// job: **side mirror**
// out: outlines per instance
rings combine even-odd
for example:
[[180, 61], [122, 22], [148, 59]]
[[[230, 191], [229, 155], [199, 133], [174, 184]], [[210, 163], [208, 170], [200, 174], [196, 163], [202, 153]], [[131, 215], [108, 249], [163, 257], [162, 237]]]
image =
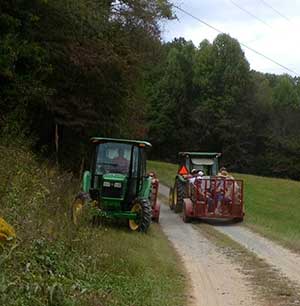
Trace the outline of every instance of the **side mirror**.
[[85, 193], [89, 192], [91, 185], [91, 175], [90, 171], [85, 171], [83, 176], [82, 187], [84, 193], [85, 191]]

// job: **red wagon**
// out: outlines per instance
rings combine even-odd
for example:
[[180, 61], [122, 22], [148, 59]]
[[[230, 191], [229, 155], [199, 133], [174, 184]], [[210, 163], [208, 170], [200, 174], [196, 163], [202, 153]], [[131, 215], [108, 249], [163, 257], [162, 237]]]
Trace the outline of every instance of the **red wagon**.
[[159, 181], [157, 178], [155, 173], [152, 172], [148, 174], [152, 179], [152, 187], [151, 194], [152, 212], [152, 220], [155, 222], [159, 222], [160, 210], [160, 204], [157, 199], [158, 195]]
[[195, 218], [215, 218], [232, 219], [238, 222], [243, 221], [244, 214], [243, 181], [241, 180], [230, 179], [221, 177], [214, 177], [210, 178], [199, 178], [189, 181], [186, 187], [187, 188], [186, 195], [188, 196], [183, 199], [183, 221], [188, 222]]

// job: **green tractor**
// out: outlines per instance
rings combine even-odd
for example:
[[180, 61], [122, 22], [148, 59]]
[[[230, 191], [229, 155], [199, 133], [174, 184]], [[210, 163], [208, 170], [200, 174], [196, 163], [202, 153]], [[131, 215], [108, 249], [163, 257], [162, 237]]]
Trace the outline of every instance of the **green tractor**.
[[184, 199], [187, 195], [188, 191], [187, 189], [188, 185], [187, 183], [192, 174], [193, 170], [199, 171], [201, 170], [206, 174], [204, 175], [209, 177], [216, 176], [219, 170], [219, 162], [218, 160], [221, 155], [220, 153], [194, 152], [179, 152], [178, 156], [179, 158], [179, 165], [178, 172], [175, 178], [174, 188], [170, 188], [169, 199], [169, 205], [171, 210], [174, 210], [175, 213], [180, 213], [183, 209], [183, 203]]
[[85, 171], [83, 177], [83, 191], [76, 198], [72, 206], [72, 219], [74, 224], [78, 224], [83, 211], [84, 204], [87, 200], [93, 204], [91, 209], [93, 220], [98, 220], [102, 218], [115, 219], [124, 219], [128, 220], [129, 228], [134, 231], [146, 232], [150, 225], [151, 219], [158, 222], [159, 218], [160, 207], [157, 201], [158, 186], [159, 182], [153, 173], [149, 174], [146, 173], [146, 149], [151, 147], [150, 143], [144, 141], [117, 139], [109, 138], [95, 137], [90, 139], [93, 146], [93, 154], [90, 171]]

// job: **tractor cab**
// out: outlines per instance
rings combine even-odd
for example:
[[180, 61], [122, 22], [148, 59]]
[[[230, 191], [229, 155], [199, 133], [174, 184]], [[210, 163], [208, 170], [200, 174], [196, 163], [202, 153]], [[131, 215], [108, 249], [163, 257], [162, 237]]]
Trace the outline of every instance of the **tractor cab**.
[[[219, 173], [219, 161], [220, 153], [194, 152], [179, 152], [179, 165], [178, 172], [175, 178], [174, 187], [170, 188], [169, 195], [169, 203], [170, 209], [177, 213], [183, 212], [183, 218], [184, 222], [188, 222], [192, 219], [199, 218], [217, 218], [232, 219], [239, 222], [243, 220], [244, 216], [243, 191], [243, 181], [235, 179], [226, 172]], [[200, 169], [203, 173], [199, 173]]]
[[[146, 149], [151, 147], [151, 143], [144, 141], [95, 137], [90, 140], [93, 146], [93, 153], [90, 170], [84, 172], [83, 183], [83, 193], [88, 195], [96, 205], [95, 213], [100, 217], [115, 218], [123, 218], [128, 219], [131, 229], [135, 230], [146, 231], [151, 221], [151, 216], [157, 215], [157, 204], [156, 197], [157, 195], [158, 181], [153, 175], [147, 175], [146, 170]], [[152, 205], [152, 215], [151, 212], [151, 203]]]
[[182, 176], [186, 176], [191, 174], [194, 169], [198, 171], [202, 170], [206, 176], [213, 176], [217, 175], [219, 168], [219, 164], [218, 160], [221, 155], [220, 153], [195, 152], [179, 152], [179, 165], [178, 174]]
[[94, 199], [101, 197], [102, 205], [109, 209], [113, 209], [117, 201], [124, 210], [129, 209], [128, 204], [133, 201], [142, 190], [144, 185], [146, 182], [146, 155], [145, 148], [151, 147], [150, 143], [144, 142], [117, 140], [96, 138], [92, 138], [92, 142], [95, 146], [95, 155], [92, 160], [91, 171], [91, 194]]
[[219, 162], [218, 160], [222, 153], [194, 152], [179, 152], [179, 166], [177, 174], [175, 180], [174, 187], [170, 188], [169, 199], [169, 203], [171, 210], [173, 210], [177, 213], [181, 212], [183, 208], [183, 200], [188, 192], [188, 181], [193, 175], [193, 169], [196, 173], [201, 170], [204, 174], [205, 177], [209, 177], [216, 176], [218, 172], [219, 168]]

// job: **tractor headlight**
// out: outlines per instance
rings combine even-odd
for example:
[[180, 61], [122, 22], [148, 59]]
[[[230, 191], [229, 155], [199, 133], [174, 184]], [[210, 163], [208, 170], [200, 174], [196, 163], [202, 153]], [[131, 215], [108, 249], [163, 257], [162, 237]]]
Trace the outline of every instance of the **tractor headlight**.
[[110, 182], [106, 181], [103, 182], [103, 187], [110, 187], [111, 186]]
[[115, 182], [114, 185], [115, 188], [122, 188], [122, 184], [119, 182]]

